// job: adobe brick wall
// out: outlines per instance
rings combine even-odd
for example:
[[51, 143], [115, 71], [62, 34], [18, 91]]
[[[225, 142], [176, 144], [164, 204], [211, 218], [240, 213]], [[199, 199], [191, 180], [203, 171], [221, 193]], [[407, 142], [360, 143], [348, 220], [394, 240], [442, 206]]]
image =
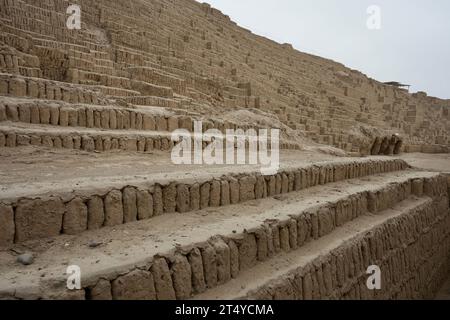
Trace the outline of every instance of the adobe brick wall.
[[[97, 190], [90, 196], [78, 196], [73, 194], [63, 198], [58, 196], [20, 199], [0, 200], [2, 214], [0, 218], [4, 221], [0, 246], [7, 246], [17, 242], [54, 236], [61, 233], [74, 234], [106, 226], [113, 226], [133, 221], [147, 219], [164, 213], [177, 212], [181, 213], [202, 208], [224, 206], [300, 190], [318, 185], [366, 176], [379, 173], [392, 172], [409, 168], [405, 161], [394, 159], [386, 160], [371, 160], [310, 166], [305, 168], [288, 170], [272, 176], [263, 176], [256, 174], [229, 175], [202, 182], [163, 182], [148, 186], [126, 186], [121, 189], [107, 190], [102, 194]], [[433, 188], [425, 185], [425, 192], [431, 192], [426, 188]], [[390, 205], [387, 199], [382, 205]], [[377, 208], [382, 204], [372, 204]]]
[[[446, 176], [435, 176], [420, 179], [425, 188], [425, 194], [412, 187], [419, 180], [413, 179], [372, 190], [346, 196], [336, 201], [310, 208], [305, 211], [293, 212], [288, 219], [263, 222], [259, 227], [225, 236], [213, 237], [207, 241], [161, 253], [138, 268], [132, 268], [127, 272], [98, 274], [83, 281], [84, 289], [79, 292], [78, 298], [100, 299], [185, 299], [227, 283], [257, 265], [282, 254], [293, 252], [314, 241], [326, 236], [338, 228], [364, 215], [381, 213], [386, 209], [395, 207], [406, 199], [415, 205], [409, 205], [399, 213], [389, 217], [366, 231], [338, 245], [331, 251], [299, 267], [288, 274], [283, 274], [242, 298], [261, 299], [372, 299], [405, 298], [415, 299], [432, 297], [449, 272], [450, 226], [450, 215]], [[382, 273], [382, 291], [368, 291], [366, 285], [366, 267], [374, 264], [380, 266]], [[68, 292], [55, 290], [52, 297], [67, 298]]]
[[[245, 298], [270, 300], [295, 299], [301, 300], [320, 299], [432, 299], [447, 277], [450, 270], [450, 213], [447, 205], [427, 202], [419, 207], [413, 209], [378, 226], [357, 240], [344, 243], [336, 249], [279, 279], [275, 280], [248, 294]], [[366, 283], [367, 279], [366, 268], [371, 265], [376, 265], [380, 267], [381, 273], [381, 290], [368, 290]]]

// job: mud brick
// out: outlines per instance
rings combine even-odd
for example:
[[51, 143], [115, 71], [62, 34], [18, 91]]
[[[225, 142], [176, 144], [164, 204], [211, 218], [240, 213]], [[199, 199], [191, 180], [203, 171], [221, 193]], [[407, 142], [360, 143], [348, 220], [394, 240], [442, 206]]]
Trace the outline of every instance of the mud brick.
[[124, 216], [122, 200], [123, 199], [121, 191], [114, 190], [109, 192], [106, 196], [104, 201], [105, 213], [105, 226], [113, 226], [122, 224], [124, 220]]
[[32, 200], [23, 200], [18, 203], [15, 213], [16, 233], [15, 238], [17, 242], [19, 242], [41, 238], [46, 238], [59, 235], [62, 229], [62, 224], [65, 208], [62, 200], [55, 198], [51, 198], [47, 200], [38, 199]]
[[66, 205], [66, 211], [64, 215], [63, 222], [63, 232], [66, 234], [72, 234], [70, 235], [78, 234], [86, 230], [88, 226], [88, 211], [87, 207], [83, 201], [83, 200], [79, 198], [75, 198]]

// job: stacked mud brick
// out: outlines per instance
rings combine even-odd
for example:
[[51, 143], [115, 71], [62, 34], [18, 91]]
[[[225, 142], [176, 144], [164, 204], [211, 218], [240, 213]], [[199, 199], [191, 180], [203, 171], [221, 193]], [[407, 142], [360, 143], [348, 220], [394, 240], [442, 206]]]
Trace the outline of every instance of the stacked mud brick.
[[[66, 27], [68, 0], [1, 0], [0, 5], [0, 92], [2, 109], [11, 104], [16, 106], [23, 97], [35, 108], [51, 107], [75, 109], [79, 116], [72, 116], [70, 124], [74, 138], [67, 138], [67, 131], [59, 128], [67, 125], [64, 113], [60, 120], [55, 112], [50, 122], [47, 115], [35, 115], [29, 122], [26, 112], [18, 118], [13, 111], [8, 117], [2, 114], [0, 131], [5, 135], [27, 129], [27, 135], [36, 144], [42, 143], [41, 125], [50, 126], [45, 145], [49, 145], [49, 137], [57, 140], [54, 146], [60, 147], [59, 139], [73, 140], [85, 136], [96, 138], [86, 127], [107, 129], [101, 134], [109, 139], [114, 135], [127, 136], [127, 128], [139, 130], [143, 127], [142, 120], [128, 111], [143, 106], [142, 110], [155, 114], [162, 110], [169, 115], [189, 116], [193, 118], [227, 123], [227, 114], [244, 109], [257, 116], [263, 112], [267, 119], [275, 119], [281, 123], [280, 129], [290, 132], [288, 141], [283, 142], [286, 148], [296, 148], [295, 137], [310, 138], [316, 142], [367, 155], [377, 139], [389, 138], [396, 132], [403, 138], [403, 151], [447, 152], [449, 144], [450, 101], [427, 97], [425, 93], [410, 94], [402, 90], [381, 84], [337, 63], [298, 52], [288, 45], [281, 45], [253, 34], [239, 27], [226, 16], [206, 4], [200, 4], [190, 0], [172, 1], [132, 1], [128, 3], [90, 0], [73, 1], [82, 7], [81, 30], [70, 30]], [[116, 123], [115, 116], [103, 116], [102, 123], [83, 120], [101, 106], [124, 113], [124, 124]], [[145, 129], [166, 132], [178, 126], [161, 126], [154, 129], [151, 124]], [[22, 127], [17, 122], [30, 123], [37, 125]], [[268, 127], [267, 122], [253, 127]], [[248, 123], [236, 121], [240, 127]], [[12, 135], [8, 147], [14, 145]]]
[[[448, 178], [436, 172], [417, 171], [397, 158], [374, 157], [361, 159], [321, 162], [307, 166], [293, 163], [271, 176], [262, 176], [255, 170], [237, 170], [189, 180], [168, 172], [164, 179], [151, 177], [145, 182], [129, 182], [82, 189], [69, 185], [70, 191], [35, 192], [26, 196], [0, 195], [0, 262], [0, 299], [120, 299], [265, 298], [269, 299], [428, 298], [436, 292], [449, 270], [450, 228]], [[449, 147], [450, 102], [386, 86], [332, 61], [300, 53], [288, 45], [280, 45], [239, 27], [219, 11], [191, 0], [139, 0], [125, 1], [88, 0], [0, 0], [0, 148], [20, 148], [31, 145], [44, 152], [53, 147], [101, 152], [136, 152], [169, 151], [173, 146], [170, 133], [177, 128], [193, 131], [193, 120], [204, 120], [203, 129], [267, 128], [276, 124], [282, 131], [282, 148], [297, 150], [306, 139], [364, 155], [394, 154], [400, 151], [447, 152]], [[39, 255], [32, 267], [17, 266], [12, 249], [38, 246]], [[368, 291], [365, 285], [367, 266], [378, 265], [382, 271], [383, 291]], [[73, 3], [82, 6], [82, 30], [68, 30], [66, 8]], [[77, 264], [82, 271], [81, 290], [67, 290], [66, 267]], [[252, 123], [239, 117], [243, 110], [254, 119]], [[87, 239], [96, 239], [93, 246], [86, 245]]]
[[[3, 199], [0, 208], [2, 222], [0, 231], [2, 247], [6, 248], [39, 240], [50, 240], [51, 245], [40, 252], [41, 262], [37, 261], [32, 268], [22, 269], [23, 276], [17, 277], [17, 265], [4, 264], [0, 284], [0, 297], [8, 299], [174, 299], [201, 298], [328, 299], [431, 298], [449, 272], [450, 216], [447, 177], [442, 174], [412, 170], [401, 159], [334, 161], [317, 165], [285, 169], [277, 175], [264, 177], [252, 172], [209, 178], [204, 181], [162, 180], [143, 185], [127, 185], [122, 188], [88, 191]], [[64, 274], [66, 263], [80, 266], [83, 271], [81, 290], [68, 291]], [[383, 291], [369, 291], [366, 285], [366, 271], [369, 265], [378, 265], [383, 271]], [[62, 253], [51, 253], [68, 241], [85, 243], [87, 238], [95, 238], [105, 244], [95, 249], [84, 245], [67, 246]], [[129, 243], [124, 251], [114, 248], [115, 233], [121, 243]]]
[[79, 194], [72, 192], [58, 196], [48, 195], [43, 197], [27, 198], [3, 199], [1, 205], [5, 223], [1, 234], [2, 244], [7, 245], [24, 241], [55, 236], [62, 234], [78, 234], [84, 231], [136, 221], [149, 219], [163, 214], [176, 212], [181, 213], [242, 203], [251, 200], [258, 200], [333, 182], [375, 174], [391, 172], [405, 169], [407, 164], [399, 160], [364, 160], [366, 161], [319, 164], [306, 167], [284, 170], [274, 175], [263, 176], [259, 173], [239, 173], [219, 176], [201, 181], [184, 181], [178, 178], [176, 182], [169, 179], [152, 182], [142, 185], [130, 185], [114, 189], [106, 188], [102, 192], [96, 187], [91, 193], [84, 191]]

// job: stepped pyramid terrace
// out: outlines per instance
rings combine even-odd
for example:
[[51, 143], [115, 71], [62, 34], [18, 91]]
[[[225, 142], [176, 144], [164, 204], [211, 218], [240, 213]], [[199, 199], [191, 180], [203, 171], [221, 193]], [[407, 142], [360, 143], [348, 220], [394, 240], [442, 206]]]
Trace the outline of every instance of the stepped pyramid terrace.
[[[0, 0], [0, 299], [166, 300], [207, 299], [307, 300], [334, 299], [427, 299], [439, 297], [450, 275], [450, 101], [429, 96], [425, 92], [411, 93], [398, 82], [383, 83], [333, 61], [297, 51], [291, 44], [280, 44], [244, 29], [219, 10], [193, 0]], [[381, 271], [381, 289], [375, 290], [367, 285], [367, 269], [376, 265]], [[76, 288], [68, 287], [68, 270], [79, 270], [81, 278]], [[184, 157], [173, 160], [181, 145]]]

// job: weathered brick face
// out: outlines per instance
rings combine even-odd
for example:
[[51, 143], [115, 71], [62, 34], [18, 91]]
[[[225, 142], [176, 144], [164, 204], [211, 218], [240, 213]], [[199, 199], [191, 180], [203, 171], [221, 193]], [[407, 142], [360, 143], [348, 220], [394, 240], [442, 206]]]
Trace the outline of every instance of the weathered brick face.
[[[196, 175], [148, 175], [148, 183], [122, 180], [120, 171], [111, 185], [97, 181], [90, 187], [73, 186], [73, 191], [32, 192], [27, 196], [0, 197], [0, 249], [15, 260], [15, 246], [33, 248], [33, 244], [68, 239], [64, 262], [104, 254], [113, 265], [98, 267], [93, 260], [82, 289], [70, 293], [53, 272], [27, 270], [30, 280], [24, 285], [8, 266], [9, 286], [0, 287], [0, 298], [111, 299], [182, 300], [211, 293], [236, 282], [241, 288], [230, 298], [285, 299], [415, 299], [432, 297], [449, 271], [450, 227], [450, 177], [435, 173], [415, 171], [404, 161], [392, 157], [402, 152], [450, 153], [450, 101], [429, 97], [424, 93], [412, 94], [377, 82], [331, 61], [298, 52], [289, 44], [280, 45], [247, 32], [211, 6], [193, 1], [130, 1], [82, 0], [82, 29], [67, 30], [67, 0], [0, 0], [1, 31], [0, 60], [0, 151], [7, 153], [31, 150], [47, 155], [56, 152], [94, 159], [98, 153], [153, 157], [155, 153], [167, 156], [175, 146], [171, 133], [179, 128], [192, 133], [201, 119], [204, 132], [213, 128], [224, 134], [227, 129], [280, 129], [279, 149], [293, 152], [309, 148], [343, 156], [374, 156], [366, 158], [337, 158], [329, 162], [292, 161], [272, 175], [262, 176], [258, 169], [212, 170]], [[277, 269], [275, 278], [263, 279], [255, 271], [259, 289], [244, 291], [241, 280], [262, 266], [269, 268], [274, 261], [301, 254], [284, 273]], [[119, 254], [100, 241], [86, 244], [83, 236], [102, 239], [108, 233], [124, 232], [118, 242], [135, 231], [143, 237]], [[371, 263], [381, 266], [383, 291], [369, 291], [365, 285], [366, 269]], [[152, 223], [174, 223], [185, 218], [190, 229], [175, 239], [172, 225], [143, 234]], [[344, 230], [348, 241], [334, 241], [339, 244], [316, 257], [319, 242]], [[342, 188], [348, 190], [328, 202], [329, 193], [318, 199], [314, 195]], [[363, 230], [368, 217], [378, 217], [373, 227]], [[70, 238], [84, 243], [75, 249], [70, 248]], [[241, 214], [247, 210], [254, 214], [249, 218]], [[202, 141], [201, 148], [206, 149], [210, 142]], [[390, 184], [389, 176], [399, 178]]]

